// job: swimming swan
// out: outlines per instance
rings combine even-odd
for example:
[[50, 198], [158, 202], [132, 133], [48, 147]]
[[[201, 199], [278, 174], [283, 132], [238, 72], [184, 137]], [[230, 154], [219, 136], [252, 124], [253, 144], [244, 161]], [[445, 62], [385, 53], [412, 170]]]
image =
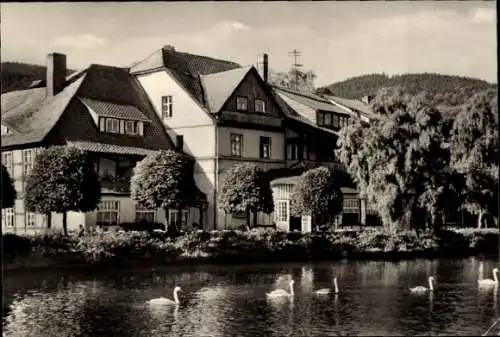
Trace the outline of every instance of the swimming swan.
[[278, 289], [273, 291], [269, 293], [266, 293], [267, 297], [271, 298], [280, 297], [290, 296], [294, 296], [294, 291], [293, 287], [294, 281], [292, 280], [289, 281], [290, 289], [290, 293], [282, 289]]
[[484, 279], [478, 280], [478, 285], [481, 286], [491, 286], [498, 285], [498, 278], [497, 274], [499, 270], [498, 268], [494, 268], [492, 272], [493, 274], [493, 278], [495, 279]]
[[179, 304], [178, 292], [182, 291], [181, 290], [181, 288], [177, 286], [174, 288], [173, 295], [173, 300], [163, 297], [161, 297], [149, 300], [148, 302], [151, 304], [163, 304], [168, 305], [175, 304]]
[[423, 293], [429, 291], [433, 291], [434, 289], [433, 285], [434, 277], [432, 276], [430, 276], [428, 280], [429, 284], [429, 288], [427, 288], [423, 286], [418, 286], [411, 288], [410, 287], [410, 292], [413, 293]]
[[[319, 295], [325, 295], [330, 293], [331, 291], [331, 289], [329, 288], [324, 288], [317, 290], [315, 293]], [[337, 283], [337, 279], [335, 276], [333, 280], [334, 284], [334, 293], [337, 294], [339, 293], [338, 285]]]

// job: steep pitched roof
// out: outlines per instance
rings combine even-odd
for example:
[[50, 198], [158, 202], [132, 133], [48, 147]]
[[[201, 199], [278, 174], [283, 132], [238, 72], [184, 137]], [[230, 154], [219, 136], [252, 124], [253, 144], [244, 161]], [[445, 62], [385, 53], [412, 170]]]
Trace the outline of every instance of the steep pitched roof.
[[303, 125], [307, 128], [311, 130], [315, 129], [316, 130], [320, 130], [326, 133], [337, 136], [339, 135], [336, 131], [326, 128], [317, 125], [308, 119], [304, 117], [298, 113], [278, 94], [278, 90], [273, 86], [271, 86], [273, 96], [275, 100], [287, 119], [292, 121]]
[[122, 119], [142, 121], [147, 122], [152, 121], [148, 118], [134, 106], [107, 102], [101, 101], [85, 98], [80, 98], [81, 101], [91, 109], [98, 115], [104, 117], [108, 117]]
[[283, 88], [274, 86], [277, 93], [282, 95], [316, 110], [328, 111], [337, 113], [346, 114], [349, 112], [333, 104], [329, 101], [315, 94], [298, 92]]
[[350, 109], [358, 111], [363, 113], [368, 116], [373, 114], [373, 112], [369, 105], [359, 100], [343, 98], [329, 95], [323, 95], [325, 98], [333, 101]]
[[249, 67], [240, 68], [212, 74], [204, 75], [200, 75], [201, 84], [204, 90], [205, 103], [210, 112], [215, 113], [219, 112], [222, 107], [244, 78], [252, 68], [252, 66], [247, 66]]
[[162, 69], [167, 69], [187, 92], [204, 107], [208, 107], [204, 99], [203, 87], [201, 82], [200, 75], [205, 75], [223, 72], [239, 68], [242, 68], [239, 64], [232, 62], [204, 56], [175, 51], [173, 48], [162, 48], [152, 54], [144, 60], [133, 65], [130, 69], [131, 74], [137, 74]]
[[[17, 144], [38, 142], [42, 141], [59, 120], [70, 101], [78, 90], [85, 77], [85, 75], [80, 78], [65, 88], [55, 96], [49, 97], [45, 97], [42, 102], [39, 91], [28, 93], [25, 97], [32, 103], [25, 106], [11, 109], [6, 111], [5, 124], [11, 127], [19, 133], [11, 136], [9, 135], [2, 136], [2, 146], [17, 145]], [[29, 99], [30, 94], [34, 94], [34, 99]], [[26, 90], [28, 91], [41, 89], [38, 88]], [[4, 113], [2, 108], [2, 122]]]
[[[98, 65], [92, 65], [84, 71], [80, 73], [78, 78], [73, 77], [69, 78], [67, 86], [59, 93], [52, 97], [45, 97], [45, 88], [38, 88], [4, 94], [2, 96], [2, 123], [18, 133], [11, 135], [2, 135], [2, 147], [7, 146], [28, 144], [43, 141], [56, 124], [67, 109], [69, 103], [75, 97], [105, 108], [113, 107], [115, 114], [117, 107], [127, 107], [121, 114], [126, 112], [127, 116], [131, 114], [144, 120], [153, 121], [148, 124], [148, 131], [142, 139], [137, 138], [135, 142], [138, 147], [169, 149], [173, 147], [173, 143], [166, 133], [164, 127], [151, 104], [144, 90], [136, 78], [130, 74], [127, 68], [122, 68]], [[130, 142], [123, 137], [110, 137], [104, 134], [98, 134], [91, 140], [103, 143], [113, 143], [130, 146]], [[83, 131], [75, 130], [75, 137], [88, 138]], [[5, 103], [4, 97], [9, 98]]]

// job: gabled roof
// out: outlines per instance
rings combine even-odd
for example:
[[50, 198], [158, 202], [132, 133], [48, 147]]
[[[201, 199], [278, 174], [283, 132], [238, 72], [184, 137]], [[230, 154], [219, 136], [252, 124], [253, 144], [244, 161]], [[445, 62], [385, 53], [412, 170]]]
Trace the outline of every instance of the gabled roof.
[[35, 92], [31, 92], [23, 96], [31, 103], [21, 107], [18, 106], [6, 111], [4, 119], [4, 111], [2, 106], [2, 120], [5, 124], [20, 133], [12, 136], [8, 135], [2, 137], [2, 146], [16, 145], [19, 143], [23, 143], [27, 142], [32, 143], [42, 141], [59, 120], [70, 101], [78, 90], [85, 77], [83, 76], [65, 88], [55, 96], [44, 98], [42, 102], [39, 90], [43, 90], [45, 95], [45, 88], [30, 89], [26, 91], [38, 90], [31, 100], [29, 95]]
[[359, 100], [343, 98], [335, 96], [327, 95], [323, 95], [325, 98], [331, 100], [352, 110], [355, 110], [365, 114], [369, 116], [373, 114], [373, 112], [369, 105]]
[[120, 119], [124, 119], [138, 121], [150, 122], [152, 121], [148, 118], [134, 106], [107, 102], [91, 99], [79, 97], [82, 102], [95, 112], [98, 116], [115, 118]]
[[[81, 99], [90, 102], [102, 112], [138, 117], [152, 122], [148, 124], [148, 130], [143, 137], [131, 137], [116, 135], [110, 135], [98, 132], [92, 136], [87, 133], [94, 129], [77, 129], [72, 136], [72, 140], [86, 140], [90, 138], [94, 141], [102, 143], [133, 146], [155, 149], [161, 148], [168, 149], [173, 147], [173, 143], [166, 133], [164, 127], [151, 104], [144, 90], [136, 78], [130, 74], [127, 68], [122, 68], [98, 65], [91, 65], [89, 68], [67, 79], [67, 85], [63, 90], [53, 97], [46, 97], [45, 88], [39, 88], [10, 92], [2, 95], [2, 123], [17, 133], [12, 135], [2, 135], [2, 147], [42, 142], [61, 118], [68, 106], [73, 106], [72, 99]], [[118, 107], [123, 108], [123, 111], [117, 112]]]
[[232, 62], [204, 56], [175, 51], [173, 48], [163, 48], [156, 51], [144, 60], [133, 65], [130, 69], [130, 73], [135, 74], [140, 74], [162, 69], [166, 69], [192, 97], [204, 107], [208, 108], [204, 98], [203, 88], [200, 77], [201, 75], [205, 75], [223, 72], [239, 68], [242, 68], [239, 64]]
[[328, 111], [336, 113], [345, 114], [349, 112], [333, 104], [329, 101], [317, 95], [310, 93], [306, 93], [298, 92], [283, 88], [275, 86], [274, 87], [278, 94], [291, 99], [295, 101], [305, 105], [315, 110]]
[[278, 94], [278, 90], [274, 86], [270, 86], [272, 87], [272, 93], [275, 100], [287, 119], [290, 121], [298, 123], [304, 125], [308, 129], [313, 130], [320, 130], [326, 133], [337, 136], [339, 135], [336, 131], [326, 128], [317, 125], [308, 119], [304, 117], [298, 113]]
[[224, 104], [229, 98], [236, 88], [252, 68], [252, 66], [247, 66], [249, 67], [240, 68], [212, 74], [204, 75], [200, 75], [200, 79], [204, 90], [205, 103], [210, 112], [215, 113], [219, 112]]

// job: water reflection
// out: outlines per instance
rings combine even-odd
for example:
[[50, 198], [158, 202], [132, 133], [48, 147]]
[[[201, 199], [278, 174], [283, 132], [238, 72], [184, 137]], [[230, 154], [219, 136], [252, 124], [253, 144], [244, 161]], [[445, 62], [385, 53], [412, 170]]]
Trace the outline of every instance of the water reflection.
[[[498, 316], [498, 285], [487, 289], [478, 288], [477, 283], [479, 269], [492, 270], [498, 261], [472, 259], [454, 260], [443, 259], [439, 261], [361, 262], [344, 261], [336, 263], [237, 266], [231, 267], [197, 267], [132, 270], [91, 275], [57, 271], [45, 271], [41, 273], [4, 275], [4, 296], [7, 300], [3, 318], [3, 326], [7, 336], [46, 337], [121, 336], [268, 336], [301, 335], [314, 336], [337, 335], [473, 335], [483, 333]], [[178, 305], [150, 307], [145, 303], [150, 299], [162, 296], [171, 298], [171, 291], [177, 284], [183, 288]], [[421, 296], [411, 296], [408, 287], [425, 283], [431, 274], [437, 279], [435, 291]], [[295, 296], [272, 299], [266, 298], [266, 293], [276, 289], [289, 290], [289, 279], [295, 279]], [[316, 297], [314, 290], [326, 287], [333, 289], [333, 277], [339, 279], [340, 293]]]

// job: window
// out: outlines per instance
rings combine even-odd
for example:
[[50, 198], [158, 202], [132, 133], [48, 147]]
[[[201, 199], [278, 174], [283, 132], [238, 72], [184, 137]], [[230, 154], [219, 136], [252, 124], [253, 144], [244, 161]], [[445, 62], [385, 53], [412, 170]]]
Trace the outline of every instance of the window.
[[351, 198], [352, 199], [346, 198], [345, 198], [343, 202], [343, 213], [359, 213], [360, 211], [360, 200]]
[[22, 156], [23, 160], [22, 159], [23, 169], [23, 187], [25, 188], [26, 183], [29, 175], [33, 167], [33, 152], [32, 148], [27, 150], [23, 150], [22, 152]]
[[12, 180], [13, 176], [13, 161], [12, 152], [3, 152], [2, 155], [2, 163], [7, 169]]
[[340, 127], [339, 122], [339, 116], [335, 115], [333, 117], [333, 127], [338, 128]]
[[288, 222], [288, 200], [278, 200], [276, 210], [277, 210], [276, 215], [276, 220], [279, 222]]
[[136, 213], [135, 220], [137, 222], [145, 221], [149, 223], [151, 223], [155, 222], [155, 218], [156, 212], [154, 209], [148, 209], [141, 205], [137, 204], [135, 206]]
[[266, 112], [266, 108], [265, 101], [260, 99], [255, 99], [255, 112], [264, 113]]
[[168, 218], [169, 225], [175, 225], [176, 228], [181, 229], [185, 228], [187, 226], [188, 220], [188, 210], [184, 209], [183, 209], [180, 218], [179, 215], [179, 210], [175, 209], [169, 209]]
[[170, 95], [166, 95], [168, 96], [162, 96], [161, 101], [161, 108], [162, 118], [171, 118], [173, 115], [173, 109], [172, 96]]
[[271, 138], [269, 137], [265, 137], [261, 136], [260, 139], [260, 158], [263, 159], [270, 159], [271, 156], [270, 153]]
[[125, 125], [124, 128], [125, 134], [135, 135], [138, 134], [138, 122], [134, 121], [125, 121]]
[[297, 160], [298, 158], [298, 145], [296, 144], [288, 144], [287, 155], [287, 159], [292, 160]]
[[97, 211], [97, 220], [96, 224], [99, 226], [103, 226], [118, 225], [119, 213], [119, 201], [115, 200], [102, 200], [98, 206]]
[[240, 157], [241, 156], [242, 144], [242, 135], [240, 134], [231, 134], [231, 155]]
[[4, 208], [6, 209], [2, 209], [2, 227], [14, 227], [15, 225], [14, 209], [12, 208]]
[[324, 115], [324, 125], [328, 127], [331, 127], [332, 125], [332, 114], [326, 113]]
[[36, 226], [36, 222], [35, 213], [31, 212], [25, 212], [25, 223], [26, 227], [34, 227]]
[[237, 110], [240, 111], [246, 111], [248, 108], [248, 101], [246, 97], [237, 97]]
[[108, 132], [115, 133], [119, 133], [120, 131], [120, 124], [118, 119], [111, 118], [107, 118], [106, 121], [106, 131]]
[[1, 134], [3, 135], [7, 135], [12, 134], [11, 130], [7, 127], [3, 125], [1, 125]]
[[324, 126], [324, 116], [325, 114], [321, 112], [318, 112], [317, 115], [317, 122], [318, 126]]

